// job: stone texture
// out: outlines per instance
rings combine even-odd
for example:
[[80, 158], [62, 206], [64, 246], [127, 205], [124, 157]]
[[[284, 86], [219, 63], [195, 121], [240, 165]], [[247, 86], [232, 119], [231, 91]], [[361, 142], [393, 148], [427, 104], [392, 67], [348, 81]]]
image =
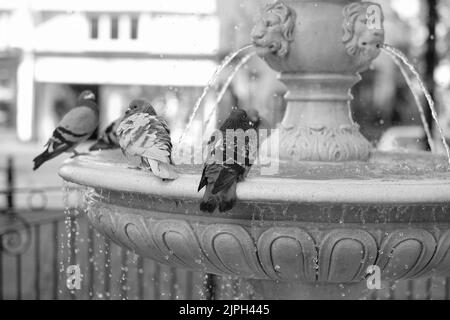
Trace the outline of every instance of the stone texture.
[[201, 216], [180, 217], [166, 216], [149, 210], [133, 209], [98, 201], [91, 203], [88, 215], [95, 227], [118, 244], [136, 252], [141, 255], [169, 265], [204, 272], [255, 279], [286, 282], [295, 281], [310, 283], [354, 283], [363, 281], [368, 267], [375, 264], [381, 268], [383, 281], [392, 280], [400, 280], [429, 276], [435, 272], [442, 275], [450, 275], [449, 263], [450, 237], [449, 223], [441, 224], [426, 223], [414, 225], [403, 223], [393, 225], [375, 224], [322, 224], [299, 222], [291, 222], [289, 227], [279, 222], [252, 220], [242, 221], [223, 218], [215, 218], [205, 219]]

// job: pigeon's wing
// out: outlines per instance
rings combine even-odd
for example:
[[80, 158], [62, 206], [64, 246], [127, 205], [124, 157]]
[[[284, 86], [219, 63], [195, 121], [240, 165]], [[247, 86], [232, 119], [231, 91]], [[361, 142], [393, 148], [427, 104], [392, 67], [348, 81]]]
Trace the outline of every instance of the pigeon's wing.
[[73, 109], [66, 114], [59, 123], [57, 127], [70, 134], [75, 138], [79, 137], [90, 136], [94, 132], [98, 125], [98, 113], [91, 108], [85, 106], [81, 106]]
[[205, 165], [213, 163], [217, 163], [221, 164], [225, 161], [226, 150], [224, 149], [225, 145], [223, 139], [223, 135], [221, 131], [217, 130], [211, 135], [211, 136], [207, 143], [208, 153], [207, 151], [207, 156], [205, 161]]
[[215, 182], [218, 178], [223, 167], [221, 164], [211, 163], [213, 164], [205, 164], [202, 174], [202, 176], [199, 184], [198, 191], [199, 191], [204, 188], [204, 187], [210, 183], [215, 183]]
[[211, 193], [215, 194], [221, 191], [226, 190], [239, 180], [239, 177], [244, 174], [245, 169], [241, 166], [236, 164], [228, 165], [224, 164], [221, 168], [220, 173], [216, 180], [214, 184], [214, 187]]
[[58, 124], [51, 137], [45, 145], [46, 149], [43, 153], [39, 155], [33, 160], [34, 164], [34, 170], [38, 169], [43, 163], [59, 155], [64, 152], [68, 152], [74, 149], [79, 144], [85, 141], [90, 137], [97, 127], [98, 123], [98, 113], [95, 108], [84, 106], [80, 106], [73, 109], [66, 114]]
[[217, 180], [223, 167], [223, 136], [220, 130], [216, 130], [211, 136], [207, 143], [208, 152], [205, 161], [201, 179], [199, 184], [198, 191], [199, 191], [209, 184], [214, 184]]
[[171, 163], [171, 154], [172, 146], [167, 123], [160, 117], [141, 113], [137, 113], [129, 117], [122, 121], [117, 130], [120, 145], [129, 155], [138, 156], [166, 163]]
[[86, 135], [80, 136], [76, 135], [69, 131], [68, 131], [62, 127], [57, 127], [53, 132], [51, 137], [46, 144], [47, 150], [50, 153], [61, 153], [66, 151], [77, 145]]
[[199, 191], [205, 186], [209, 184], [213, 184], [212, 194], [215, 194], [221, 191], [226, 190], [235, 182], [237, 181], [239, 176], [243, 173], [245, 169], [235, 161], [236, 149], [234, 141], [226, 142], [223, 135], [213, 134], [208, 143], [209, 152], [205, 164], [201, 180], [199, 186]]
[[63, 152], [70, 149], [78, 144], [87, 140], [96, 129], [98, 122], [98, 116], [95, 111], [87, 107], [76, 107], [67, 113], [59, 123], [55, 130], [53, 132], [52, 136], [48, 141], [46, 145], [49, 153], [58, 152]]

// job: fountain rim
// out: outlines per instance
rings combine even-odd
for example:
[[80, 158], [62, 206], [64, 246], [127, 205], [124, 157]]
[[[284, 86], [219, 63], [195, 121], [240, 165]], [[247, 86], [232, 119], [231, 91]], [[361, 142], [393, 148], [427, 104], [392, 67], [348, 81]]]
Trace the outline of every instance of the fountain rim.
[[[241, 201], [276, 202], [290, 202], [314, 204], [330, 203], [343, 204], [423, 204], [450, 203], [450, 180], [444, 180], [435, 178], [415, 180], [385, 180], [381, 179], [363, 180], [340, 179], [320, 180], [313, 180], [270, 177], [252, 177], [238, 184], [237, 195]], [[96, 163], [94, 159], [88, 155], [65, 161], [59, 170], [59, 174], [65, 181], [93, 188], [122, 192], [152, 195], [156, 195], [165, 198], [180, 198], [201, 199], [203, 192], [197, 192], [200, 174], [181, 174], [176, 181], [164, 182], [154, 176], [150, 172], [136, 170], [114, 164]], [[420, 199], [416, 197], [419, 193]]]

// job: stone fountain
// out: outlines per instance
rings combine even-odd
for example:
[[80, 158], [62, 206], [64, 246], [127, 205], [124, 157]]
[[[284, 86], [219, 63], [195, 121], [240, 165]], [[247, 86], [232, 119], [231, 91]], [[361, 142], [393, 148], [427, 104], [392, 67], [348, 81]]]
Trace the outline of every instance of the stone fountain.
[[355, 0], [292, 0], [272, 4], [266, 7], [252, 33], [252, 38], [260, 57], [279, 73], [279, 79], [288, 87], [286, 115], [279, 128], [280, 150], [279, 172], [273, 176], [261, 176], [257, 166], [245, 182], [238, 184], [238, 205], [229, 213], [204, 214], [198, 210], [201, 195], [197, 190], [201, 168], [190, 167], [174, 182], [162, 182], [147, 172], [130, 169], [120, 152], [102, 152], [70, 160], [63, 165], [59, 173], [65, 180], [90, 187], [92, 191], [88, 217], [97, 229], [119, 244], [141, 255], [168, 265], [221, 275], [232, 275], [247, 279], [261, 296], [268, 299], [348, 299], [363, 298], [368, 292], [365, 279], [371, 266], [379, 266], [382, 281], [413, 279], [437, 274], [450, 275], [450, 175], [446, 158], [428, 153], [383, 153], [375, 150], [360, 132], [350, 113], [351, 89], [360, 79], [359, 72], [366, 70], [377, 56], [384, 41], [382, 8], [377, 4]]

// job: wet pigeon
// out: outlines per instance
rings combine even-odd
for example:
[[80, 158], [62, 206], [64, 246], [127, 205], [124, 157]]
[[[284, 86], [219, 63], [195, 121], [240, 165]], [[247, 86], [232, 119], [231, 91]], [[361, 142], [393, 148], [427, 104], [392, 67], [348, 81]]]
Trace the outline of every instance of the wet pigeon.
[[126, 112], [124, 118], [120, 123], [117, 129], [117, 134], [120, 146], [124, 154], [140, 158], [142, 167], [146, 169], [150, 169], [154, 175], [164, 180], [175, 180], [178, 176], [171, 158], [172, 146], [169, 127], [166, 121], [162, 117], [157, 115], [150, 103], [144, 100], [135, 100], [130, 103], [129, 109]]
[[95, 101], [95, 96], [93, 92], [86, 90], [81, 93], [76, 107], [68, 112], [59, 123], [45, 146], [47, 149], [33, 160], [34, 164], [33, 170], [37, 170], [42, 164], [51, 159], [52, 159], [65, 152], [73, 152], [75, 157], [80, 154], [75, 149], [79, 144], [87, 140], [94, 132], [98, 125], [99, 117], [99, 113], [97, 105]]
[[[207, 159], [205, 163], [198, 191], [206, 188], [200, 207], [201, 211], [213, 213], [218, 205], [220, 212], [225, 212], [230, 210], [235, 206], [236, 200], [236, 191], [237, 183], [244, 180], [248, 173], [252, 164], [252, 160], [256, 155], [251, 153], [256, 152], [258, 143], [257, 138], [257, 130], [259, 126], [260, 120], [257, 112], [252, 111], [254, 117], [250, 118], [244, 110], [236, 109], [231, 111], [230, 115], [219, 129], [220, 133], [219, 137], [213, 134], [208, 144], [210, 151]], [[245, 131], [254, 129], [254, 139], [250, 138], [239, 141], [239, 139], [227, 139], [226, 130], [238, 130], [239, 128]]]

